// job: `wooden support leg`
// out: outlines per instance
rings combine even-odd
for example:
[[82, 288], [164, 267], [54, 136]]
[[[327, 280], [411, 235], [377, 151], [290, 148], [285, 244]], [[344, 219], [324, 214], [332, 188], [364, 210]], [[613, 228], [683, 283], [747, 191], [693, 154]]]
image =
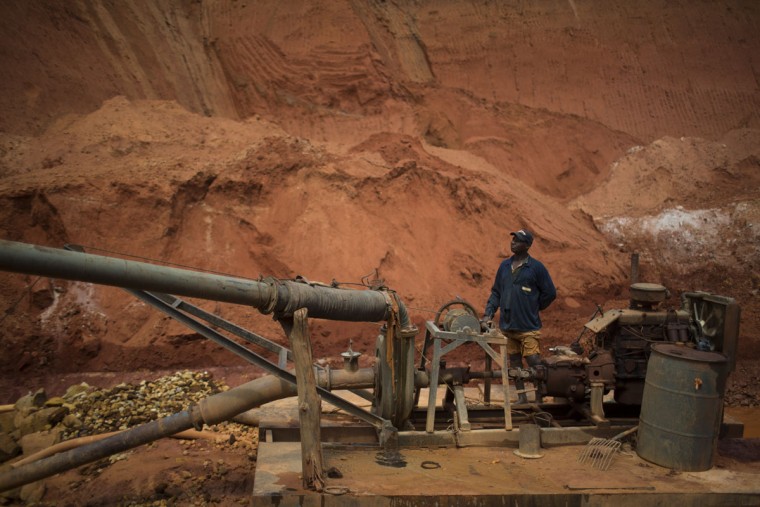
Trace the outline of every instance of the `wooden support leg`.
[[289, 336], [295, 362], [298, 398], [303, 474], [303, 488], [315, 490], [319, 492], [324, 489], [323, 467], [320, 426], [321, 408], [321, 400], [317, 393], [315, 376], [313, 368], [312, 350], [309, 338], [307, 316], [307, 310], [303, 308], [295, 311], [292, 330]]
[[456, 408], [457, 417], [459, 421], [459, 428], [463, 431], [470, 431], [471, 425], [469, 421], [464, 392], [464, 388], [461, 384], [454, 386], [454, 392]]

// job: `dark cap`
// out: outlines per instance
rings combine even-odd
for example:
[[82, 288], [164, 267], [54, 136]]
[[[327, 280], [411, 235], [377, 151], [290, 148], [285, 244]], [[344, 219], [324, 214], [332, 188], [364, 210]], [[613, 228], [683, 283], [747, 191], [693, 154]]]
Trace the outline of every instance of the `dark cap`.
[[524, 229], [519, 229], [521, 230], [509, 233], [513, 236], [519, 241], [522, 242], [527, 243], [528, 246], [531, 246], [533, 242], [533, 235], [528, 231]]

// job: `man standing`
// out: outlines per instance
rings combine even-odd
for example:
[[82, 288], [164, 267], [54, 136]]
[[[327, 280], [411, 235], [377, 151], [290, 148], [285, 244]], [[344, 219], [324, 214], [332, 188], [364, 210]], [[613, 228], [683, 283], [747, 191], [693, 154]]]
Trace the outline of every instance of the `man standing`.
[[[507, 350], [510, 366], [522, 367], [523, 356], [530, 367], [540, 365], [540, 330], [542, 326], [538, 312], [547, 308], [556, 297], [556, 290], [548, 271], [541, 262], [529, 256], [528, 251], [533, 242], [533, 235], [524, 228], [512, 233], [511, 250], [513, 255], [500, 263], [485, 309], [484, 319], [488, 321], [492, 320], [498, 308], [500, 312], [499, 328], [507, 338]], [[524, 392], [524, 381], [518, 378], [514, 383], [519, 393], [517, 403], [527, 403], [527, 398]], [[541, 398], [537, 392], [537, 399]]]

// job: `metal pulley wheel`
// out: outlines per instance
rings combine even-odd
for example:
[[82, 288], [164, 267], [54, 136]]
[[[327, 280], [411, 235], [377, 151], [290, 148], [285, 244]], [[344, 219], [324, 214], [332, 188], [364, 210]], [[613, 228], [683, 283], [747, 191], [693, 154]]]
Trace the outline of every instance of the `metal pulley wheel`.
[[[436, 313], [434, 323], [437, 328], [452, 332], [458, 332], [468, 328], [477, 333], [480, 333], [480, 322], [477, 316], [477, 312], [473, 305], [464, 300], [457, 298], [442, 305]], [[429, 330], [426, 330], [421, 356], [420, 364], [418, 370], [425, 371], [427, 360], [426, 356], [428, 348], [432, 342], [432, 338]], [[420, 389], [416, 389], [414, 395], [414, 405], [418, 403], [420, 395]]]
[[471, 312], [469, 308], [455, 308], [448, 311], [443, 318], [442, 325], [443, 330], [451, 332], [456, 332], [465, 331], [468, 329], [476, 333], [480, 333], [481, 331], [479, 318]]

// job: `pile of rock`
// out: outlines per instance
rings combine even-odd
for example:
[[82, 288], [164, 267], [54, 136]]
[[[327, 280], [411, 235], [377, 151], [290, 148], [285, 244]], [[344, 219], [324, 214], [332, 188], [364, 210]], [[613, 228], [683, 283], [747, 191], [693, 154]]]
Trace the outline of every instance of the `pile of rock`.
[[122, 430], [182, 411], [204, 398], [227, 389], [226, 385], [216, 382], [208, 372], [181, 371], [152, 381], [142, 381], [138, 384], [120, 384], [109, 389], [98, 389], [83, 383], [69, 387], [64, 395], [59, 397], [48, 397], [42, 388], [19, 399], [10, 410], [0, 414], [0, 462], [5, 462], [21, 454], [28, 455], [71, 438]]

